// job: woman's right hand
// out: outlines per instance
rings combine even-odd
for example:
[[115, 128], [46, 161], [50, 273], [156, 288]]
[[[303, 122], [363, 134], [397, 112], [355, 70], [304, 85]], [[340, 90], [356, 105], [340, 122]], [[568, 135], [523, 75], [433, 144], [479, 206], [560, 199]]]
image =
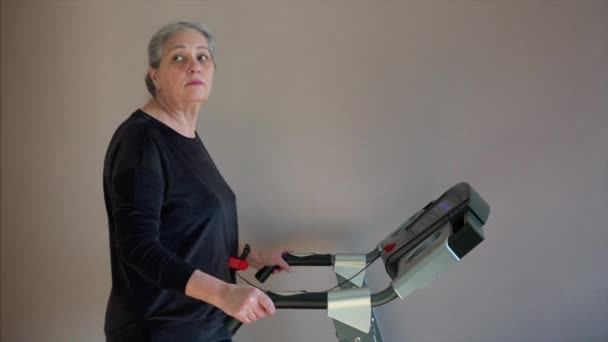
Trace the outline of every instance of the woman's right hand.
[[227, 284], [223, 293], [219, 307], [227, 314], [237, 319], [243, 323], [248, 324], [264, 317], [275, 315], [275, 306], [271, 299], [263, 292], [255, 287], [232, 284]]

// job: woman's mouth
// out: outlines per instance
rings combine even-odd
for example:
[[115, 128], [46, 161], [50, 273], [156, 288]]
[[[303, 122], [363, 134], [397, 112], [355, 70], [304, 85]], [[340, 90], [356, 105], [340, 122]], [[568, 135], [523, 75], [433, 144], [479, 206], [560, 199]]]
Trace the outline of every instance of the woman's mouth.
[[187, 86], [193, 85], [197, 86], [198, 85], [204, 85], [204, 82], [199, 80], [193, 80], [189, 82], [188, 81]]

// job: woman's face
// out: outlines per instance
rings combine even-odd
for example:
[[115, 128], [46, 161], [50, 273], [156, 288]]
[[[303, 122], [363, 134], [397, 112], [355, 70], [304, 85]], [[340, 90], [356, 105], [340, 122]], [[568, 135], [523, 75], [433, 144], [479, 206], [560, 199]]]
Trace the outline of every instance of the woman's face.
[[201, 33], [192, 29], [188, 29], [174, 33], [163, 45], [161, 62], [157, 70], [150, 67], [150, 75], [157, 89], [157, 96], [174, 105], [179, 106], [195, 103], [206, 103], [211, 90], [214, 73], [214, 66], [206, 37]]

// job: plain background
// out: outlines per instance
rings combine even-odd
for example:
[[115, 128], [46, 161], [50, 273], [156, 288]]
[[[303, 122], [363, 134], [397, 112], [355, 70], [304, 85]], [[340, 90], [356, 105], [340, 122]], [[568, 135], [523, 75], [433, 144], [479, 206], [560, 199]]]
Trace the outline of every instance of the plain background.
[[[237, 195], [242, 238], [257, 247], [286, 245], [300, 252], [366, 252], [421, 207], [461, 180], [470, 182], [493, 208], [486, 228], [486, 241], [429, 287], [376, 310], [385, 341], [608, 341], [608, 225], [606, 220], [608, 184], [608, 2], [578, 0], [323, 1], [1, 1], [1, 341], [103, 341], [103, 317], [110, 284], [107, 224], [101, 186], [103, 156], [112, 133], [119, 123], [148, 99], [143, 81], [146, 70], [146, 44], [154, 31], [167, 22], [185, 18], [208, 24], [218, 36], [217, 70], [211, 99], [199, 117], [198, 130], [212, 155]], [[279, 311], [276, 317], [242, 328], [236, 341], [335, 341], [332, 323], [322, 311]], [[329, 268], [296, 270], [268, 281], [267, 288], [322, 290], [336, 283]], [[389, 280], [379, 264], [367, 273], [372, 290], [383, 289]]]

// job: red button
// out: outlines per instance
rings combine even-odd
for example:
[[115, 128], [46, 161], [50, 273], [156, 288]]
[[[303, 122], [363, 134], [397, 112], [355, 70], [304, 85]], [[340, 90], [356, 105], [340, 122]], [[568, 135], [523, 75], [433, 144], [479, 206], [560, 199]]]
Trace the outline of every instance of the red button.
[[240, 271], [246, 270], [248, 267], [248, 262], [245, 260], [233, 257], [230, 257], [229, 262], [229, 267]]
[[385, 251], [390, 252], [396, 245], [396, 243], [391, 243], [387, 245], [384, 248]]

